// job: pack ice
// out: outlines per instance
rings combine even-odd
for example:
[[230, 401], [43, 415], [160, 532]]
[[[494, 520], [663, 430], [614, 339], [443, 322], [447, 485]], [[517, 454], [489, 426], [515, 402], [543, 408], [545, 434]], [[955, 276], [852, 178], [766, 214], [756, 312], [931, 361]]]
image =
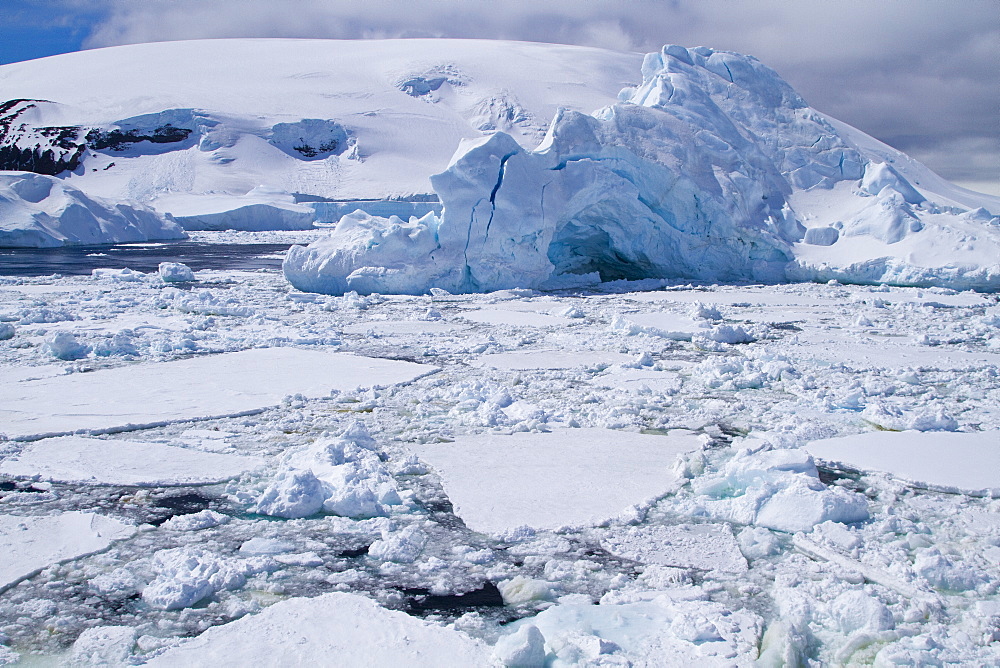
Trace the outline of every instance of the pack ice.
[[411, 219], [373, 217], [361, 211], [343, 217], [328, 237], [290, 251], [283, 266], [287, 279], [300, 290], [337, 294], [348, 291], [421, 294], [434, 287], [454, 292], [482, 292], [515, 287], [542, 288], [572, 287], [622, 279], [662, 278], [731, 281], [841, 280], [847, 282], [994, 289], [1000, 287], [1000, 222], [991, 211], [1000, 211], [1000, 199], [958, 189], [904, 155], [811, 108], [780, 76], [752, 57], [700, 47], [691, 49], [670, 45], [644, 59], [640, 86], [621, 90], [618, 102], [592, 113], [557, 111], [540, 146], [528, 151], [504, 131], [463, 142], [445, 171], [430, 178], [444, 212]]

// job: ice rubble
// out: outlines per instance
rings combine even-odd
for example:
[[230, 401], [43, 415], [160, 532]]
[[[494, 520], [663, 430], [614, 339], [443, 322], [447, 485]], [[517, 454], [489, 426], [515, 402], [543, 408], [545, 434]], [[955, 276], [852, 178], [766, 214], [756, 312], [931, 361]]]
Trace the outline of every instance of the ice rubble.
[[28, 172], [2, 172], [0, 176], [0, 247], [19, 247], [40, 248], [70, 245], [86, 245], [183, 239], [187, 236], [177, 223], [138, 203], [116, 203], [87, 195], [77, 188], [57, 178]]
[[535, 664], [561, 668], [580, 665], [696, 666], [753, 666], [763, 627], [762, 618], [748, 610], [727, 610], [719, 604], [708, 600], [704, 592], [695, 587], [676, 587], [671, 590], [652, 592], [653, 600], [629, 600], [628, 596], [606, 596], [599, 605], [566, 602], [553, 606], [535, 616], [509, 625], [514, 632], [503, 637], [496, 647], [503, 653], [509, 647], [511, 636], [524, 634], [526, 628], [534, 627], [544, 645], [546, 662]]
[[[641, 86], [622, 90], [620, 102], [590, 114], [562, 110], [556, 114], [543, 143], [530, 152], [503, 132], [463, 142], [446, 170], [431, 179], [444, 208], [440, 216], [375, 218], [361, 211], [342, 218], [329, 237], [290, 251], [283, 266], [287, 279], [299, 289], [336, 295], [346, 291], [421, 294], [433, 286], [453, 292], [479, 292], [514, 287], [545, 288], [572, 287], [620, 279], [667, 278], [718, 281], [829, 280], [989, 289], [1000, 288], [1000, 221], [984, 209], [958, 206], [953, 191], [920, 165], [903, 170], [906, 157], [813, 111], [778, 75], [753, 58], [704, 48], [666, 47], [645, 57]], [[995, 198], [979, 198], [996, 208]]]
[[[880, 427], [955, 428], [957, 440], [997, 431], [997, 359], [987, 352], [1000, 324], [994, 296], [950, 291], [831, 285], [709, 286], [644, 293], [546, 296], [528, 292], [388, 298], [326, 297], [286, 292], [277, 274], [201, 272], [186, 292], [163, 284], [160, 276], [106, 271], [95, 277], [12, 279], [0, 289], [0, 321], [18, 323], [16, 336], [0, 344], [1, 374], [15, 394], [38, 380], [78, 379], [101, 395], [113, 384], [102, 367], [155, 368], [168, 380], [173, 364], [153, 362], [188, 355], [188, 348], [164, 353], [140, 335], [139, 324], [157, 321], [167, 304], [169, 326], [193, 338], [199, 351], [263, 345], [284, 336], [323, 337], [353, 328], [346, 347], [363, 356], [433, 360], [441, 371], [410, 383], [344, 393], [327, 402], [291, 397], [275, 408], [197, 425], [163, 424], [129, 437], [168, 446], [266, 456], [270, 464], [218, 488], [190, 490], [203, 502], [94, 556], [47, 568], [5, 592], [0, 612], [0, 656], [61, 653], [79, 635], [73, 654], [138, 663], [181, 643], [219, 662], [209, 640], [233, 632], [250, 649], [327, 612], [315, 597], [339, 588], [400, 609], [414, 587], [464, 607], [438, 616], [438, 630], [459, 641], [468, 632], [506, 664], [543, 659], [551, 664], [660, 665], [666, 651], [691, 665], [751, 665], [756, 658], [835, 665], [867, 662], [996, 664], [1000, 608], [997, 603], [1000, 500], [921, 489], [880, 474], [821, 469], [798, 446], [861, 431], [858, 442], [877, 442]], [[664, 456], [671, 492], [635, 510], [632, 498], [573, 527], [526, 529], [497, 509], [509, 528], [493, 535], [481, 534], [460, 488], [409, 456], [408, 447], [469, 455], [469, 484], [489, 485], [476, 444], [505, 459], [495, 471], [514, 501], [526, 495], [553, 515], [552, 527], [629, 479], [620, 473], [634, 438], [645, 462], [647, 445], [688, 433], [699, 431], [673, 468]], [[4, 513], [49, 513], [71, 508], [112, 508], [141, 522], [164, 519], [158, 504], [183, 490], [132, 490], [20, 480], [0, 483]], [[756, 335], [751, 343], [704, 348], [703, 342], [669, 339], [650, 329], [611, 326], [647, 312], [741, 326]], [[134, 359], [98, 356], [57, 364], [42, 350], [44, 339], [60, 327], [90, 347], [121, 327], [136, 327]], [[532, 318], [496, 325], [462, 317], [483, 309], [529, 314], [575, 311], [586, 315], [561, 328], [536, 327]], [[573, 445], [589, 431], [565, 427], [605, 428], [608, 459], [551, 457], [548, 443]], [[205, 355], [184, 368], [189, 389], [253, 358]], [[531, 479], [532, 455], [501, 448], [521, 440], [554, 463], [547, 478]], [[287, 392], [302, 392], [315, 359], [295, 351]], [[489, 581], [503, 600], [486, 609], [458, 598]], [[341, 490], [374, 503], [361, 513], [324, 506]], [[382, 640], [367, 624], [354, 637], [357, 649], [378, 657]], [[319, 509], [304, 518], [273, 514], [295, 497]], [[837, 361], [862, 342], [861, 334], [878, 365]], [[265, 380], [278, 383], [284, 367], [260, 352]], [[24, 445], [0, 443], [4, 461], [16, 460]], [[458, 337], [434, 332], [429, 323], [464, 326]], [[296, 601], [269, 613], [260, 609], [287, 595]], [[376, 629], [384, 613], [357, 608]], [[84, 631], [95, 623], [135, 628], [135, 635], [106, 626]], [[229, 280], [225, 301], [213, 282]], [[209, 625], [219, 630], [190, 642]], [[49, 393], [73, 397], [58, 384]]]
[[363, 518], [389, 515], [387, 507], [402, 503], [392, 476], [374, 449], [374, 441], [362, 423], [355, 422], [346, 428], [336, 437], [320, 439], [311, 444], [284, 454], [277, 465], [278, 470], [273, 481], [256, 500], [254, 508], [257, 513], [284, 518], [300, 518], [310, 516], [322, 511], [348, 517]]

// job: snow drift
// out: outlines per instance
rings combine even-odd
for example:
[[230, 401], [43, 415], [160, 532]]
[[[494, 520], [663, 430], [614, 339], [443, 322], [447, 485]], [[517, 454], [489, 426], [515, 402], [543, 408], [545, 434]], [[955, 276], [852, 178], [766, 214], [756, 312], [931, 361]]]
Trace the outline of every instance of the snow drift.
[[66, 245], [87, 245], [158, 240], [183, 239], [186, 235], [179, 225], [148, 208], [137, 204], [117, 204], [88, 196], [78, 189], [56, 178], [28, 172], [0, 172], [0, 247], [56, 247]]
[[544, 289], [587, 285], [610, 280], [652, 278], [739, 281], [829, 280], [984, 289], [1000, 289], [1000, 220], [987, 210], [1000, 211], [1000, 200], [956, 188], [902, 154], [810, 108], [777, 74], [752, 57], [700, 47], [691, 49], [671, 45], [644, 58], [641, 86], [621, 90], [618, 102], [589, 115], [576, 111], [558, 110], [539, 148], [527, 150], [503, 131], [463, 143], [445, 171], [430, 178], [445, 209], [419, 219], [379, 218], [362, 213], [344, 216], [329, 237], [290, 251], [283, 266], [287, 279], [300, 290], [338, 294], [348, 291], [420, 294], [434, 287], [460, 293], [519, 287]]

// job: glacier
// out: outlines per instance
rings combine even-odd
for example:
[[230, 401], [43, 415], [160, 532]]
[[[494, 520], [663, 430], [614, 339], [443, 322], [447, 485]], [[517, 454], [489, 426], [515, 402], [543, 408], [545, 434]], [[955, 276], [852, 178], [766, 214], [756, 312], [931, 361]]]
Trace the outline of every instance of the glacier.
[[955, 188], [904, 155], [811, 108], [778, 74], [752, 57], [724, 51], [668, 45], [644, 58], [641, 85], [621, 90], [619, 101], [590, 114], [560, 108], [538, 147], [530, 151], [503, 131], [462, 142], [446, 170], [430, 178], [444, 211], [406, 220], [357, 212], [344, 216], [328, 237], [290, 250], [283, 265], [286, 279], [299, 290], [331, 294], [357, 293], [424, 294], [433, 288], [462, 293], [516, 288], [551, 289], [582, 287], [615, 280], [666, 279], [717, 282], [777, 282], [814, 280], [991, 290], [1000, 289], [1000, 220], [991, 211], [1000, 211], [1000, 199]]

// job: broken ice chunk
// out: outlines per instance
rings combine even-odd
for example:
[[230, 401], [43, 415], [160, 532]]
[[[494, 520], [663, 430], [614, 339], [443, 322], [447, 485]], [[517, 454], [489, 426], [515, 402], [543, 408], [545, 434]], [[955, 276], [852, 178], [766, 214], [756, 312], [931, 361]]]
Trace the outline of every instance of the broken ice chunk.
[[395, 533], [383, 530], [381, 539], [374, 542], [368, 549], [368, 553], [372, 558], [399, 563], [412, 563], [420, 556], [428, 539], [428, 535], [415, 525], [409, 525], [401, 531]]

